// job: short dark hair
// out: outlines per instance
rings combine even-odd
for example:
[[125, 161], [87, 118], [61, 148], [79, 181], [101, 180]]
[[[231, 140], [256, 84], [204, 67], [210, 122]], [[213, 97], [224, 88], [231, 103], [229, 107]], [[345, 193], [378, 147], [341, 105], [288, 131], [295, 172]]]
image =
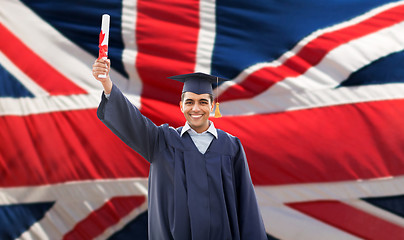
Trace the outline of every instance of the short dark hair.
[[[181, 102], [183, 102], [185, 93], [184, 91], [181, 95]], [[214, 98], [213, 100], [213, 96], [214, 95], [210, 94], [209, 95], [211, 102], [212, 104], [213, 102]]]

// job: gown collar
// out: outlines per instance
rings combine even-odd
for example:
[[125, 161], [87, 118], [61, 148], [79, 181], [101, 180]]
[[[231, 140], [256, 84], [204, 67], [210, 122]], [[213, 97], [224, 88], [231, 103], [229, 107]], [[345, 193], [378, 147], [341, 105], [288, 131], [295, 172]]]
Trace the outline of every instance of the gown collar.
[[185, 132], [190, 131], [196, 134], [200, 134], [211, 133], [217, 140], [218, 136], [217, 131], [215, 127], [213, 122], [211, 121], [209, 121], [210, 126], [209, 127], [206, 131], [202, 133], [198, 133], [189, 126], [188, 122], [187, 121], [181, 131], [180, 136], [182, 137]]

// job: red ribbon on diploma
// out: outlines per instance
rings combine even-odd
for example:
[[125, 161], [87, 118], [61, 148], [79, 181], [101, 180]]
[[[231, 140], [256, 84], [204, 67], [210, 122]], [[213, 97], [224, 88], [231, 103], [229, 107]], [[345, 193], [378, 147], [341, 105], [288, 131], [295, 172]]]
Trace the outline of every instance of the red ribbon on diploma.
[[106, 34], [101, 31], [99, 37], [99, 55], [98, 59], [100, 59], [104, 57], [108, 58], [108, 45], [101, 45], [103, 42]]

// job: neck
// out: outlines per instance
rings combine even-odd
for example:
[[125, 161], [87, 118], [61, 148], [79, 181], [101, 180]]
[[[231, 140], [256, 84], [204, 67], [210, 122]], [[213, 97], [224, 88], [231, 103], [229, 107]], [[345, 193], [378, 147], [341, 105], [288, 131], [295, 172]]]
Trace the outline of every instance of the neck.
[[199, 127], [195, 127], [191, 125], [188, 123], [191, 128], [196, 132], [198, 133], [202, 133], [206, 131], [208, 128], [209, 130], [210, 122], [209, 120], [207, 123], [208, 124]]

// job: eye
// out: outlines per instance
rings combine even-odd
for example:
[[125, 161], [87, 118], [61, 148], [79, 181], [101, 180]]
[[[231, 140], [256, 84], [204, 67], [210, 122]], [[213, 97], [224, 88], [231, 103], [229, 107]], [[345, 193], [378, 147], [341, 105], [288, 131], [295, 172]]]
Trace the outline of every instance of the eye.
[[206, 99], [201, 99], [200, 102], [200, 104], [208, 105], [210, 101]]

